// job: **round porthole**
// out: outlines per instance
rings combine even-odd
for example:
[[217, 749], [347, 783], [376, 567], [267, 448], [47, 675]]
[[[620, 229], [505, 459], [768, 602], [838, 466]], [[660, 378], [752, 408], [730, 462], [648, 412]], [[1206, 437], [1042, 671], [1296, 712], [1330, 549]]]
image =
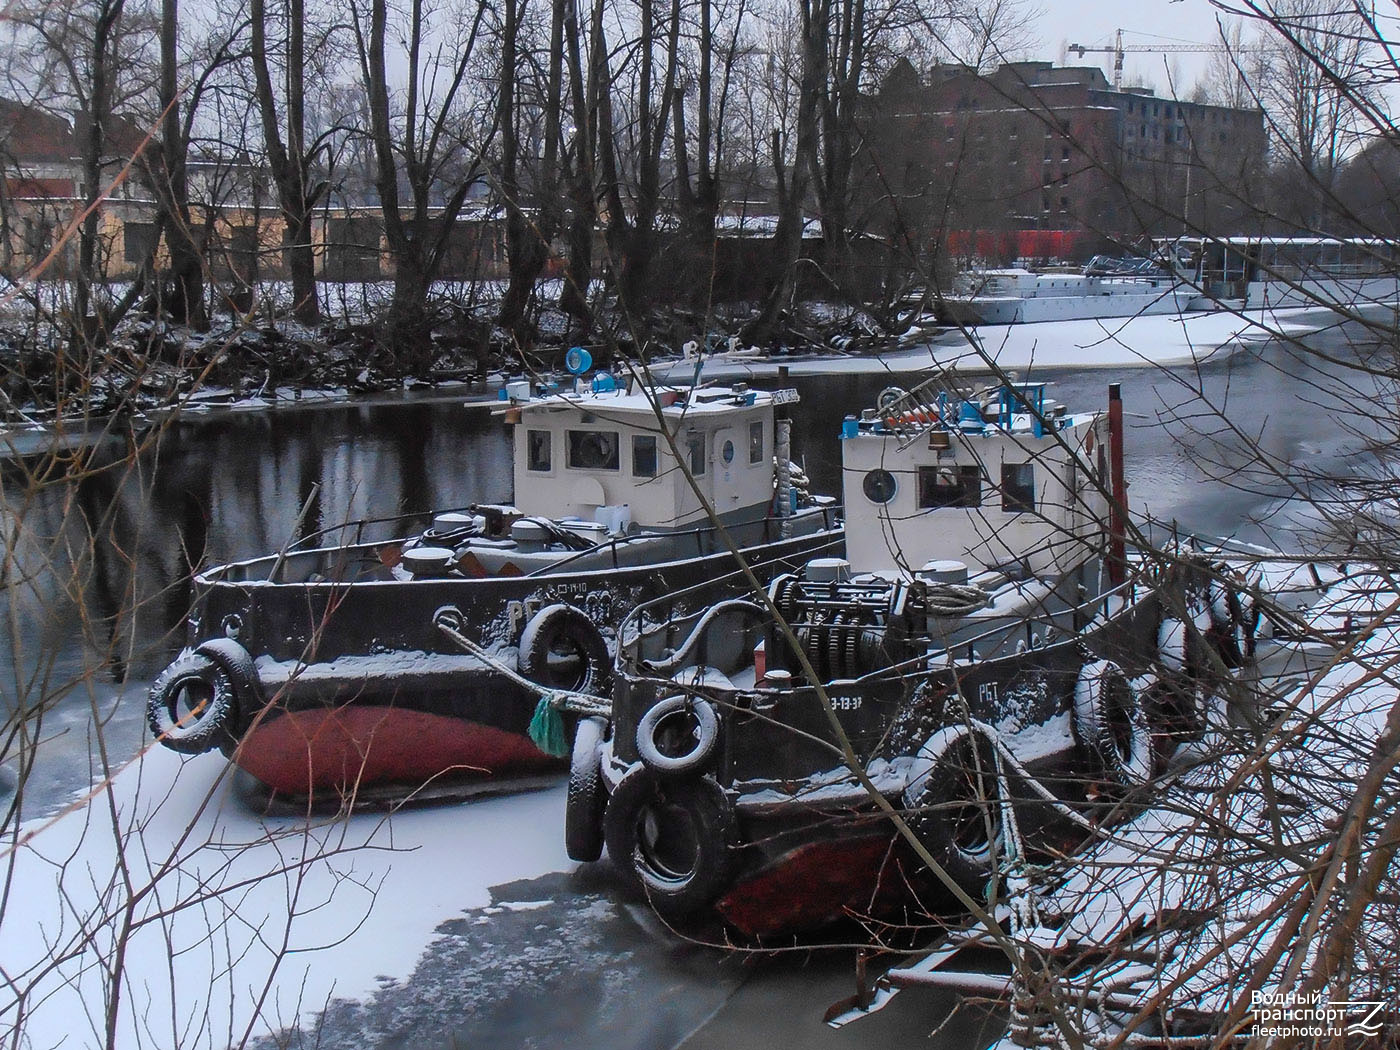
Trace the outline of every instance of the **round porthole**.
[[722, 448], [721, 455], [723, 463], [727, 466], [732, 464], [735, 454], [735, 447], [732, 440], [726, 440]]
[[866, 474], [863, 481], [863, 490], [865, 495], [870, 501], [880, 504], [887, 503], [894, 498], [897, 486], [894, 476], [888, 471], [882, 468], [876, 468]]

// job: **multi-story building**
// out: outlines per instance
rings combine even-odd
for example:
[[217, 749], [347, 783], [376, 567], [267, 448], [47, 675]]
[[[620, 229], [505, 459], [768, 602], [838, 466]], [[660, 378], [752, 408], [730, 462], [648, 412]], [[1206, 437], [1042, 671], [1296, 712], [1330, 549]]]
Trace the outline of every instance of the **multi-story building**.
[[[1248, 215], [1254, 184], [1262, 174], [1266, 140], [1261, 112], [1162, 98], [1143, 88], [1113, 89], [1097, 66], [1058, 68], [1047, 62], [1008, 63], [987, 76], [962, 66], [937, 66], [924, 77], [902, 59], [862, 106], [865, 229], [898, 238], [914, 232], [913, 243], [959, 247], [983, 244], [997, 231], [1066, 231], [1059, 243], [1078, 243], [1086, 254], [1106, 240], [1128, 244], [1147, 234], [1238, 231]], [[1050, 243], [1054, 238], [1022, 237], [1020, 241]]]

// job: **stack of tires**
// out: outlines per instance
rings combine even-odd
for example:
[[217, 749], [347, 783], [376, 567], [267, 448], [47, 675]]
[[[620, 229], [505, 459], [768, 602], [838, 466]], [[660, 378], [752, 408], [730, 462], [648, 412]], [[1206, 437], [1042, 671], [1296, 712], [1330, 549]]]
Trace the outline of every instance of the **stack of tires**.
[[148, 725], [156, 739], [175, 752], [194, 755], [218, 748], [230, 753], [246, 728], [263, 706], [254, 662], [245, 648], [231, 638], [211, 639], [192, 649], [186, 649], [156, 677], [149, 692], [147, 706]]
[[1257, 599], [1249, 589], [1238, 589], [1228, 584], [1223, 566], [1216, 566], [1203, 590], [1186, 594], [1184, 617], [1167, 610], [1162, 619], [1157, 633], [1157, 655], [1162, 685], [1158, 692], [1173, 739], [1199, 739], [1207, 729], [1209, 703], [1225, 679], [1221, 672], [1233, 672], [1251, 665], [1255, 659], [1256, 636], [1260, 615]]
[[609, 794], [600, 767], [608, 725], [603, 718], [581, 720], [573, 748], [566, 812], [566, 848], [571, 859], [597, 861], [605, 845], [615, 865], [658, 911], [669, 916], [683, 916], [710, 905], [729, 884], [736, 834], [735, 807], [711, 773], [718, 749], [721, 719], [712, 702], [687, 692], [665, 697], [648, 710], [637, 726], [636, 747], [641, 759], [630, 767]]

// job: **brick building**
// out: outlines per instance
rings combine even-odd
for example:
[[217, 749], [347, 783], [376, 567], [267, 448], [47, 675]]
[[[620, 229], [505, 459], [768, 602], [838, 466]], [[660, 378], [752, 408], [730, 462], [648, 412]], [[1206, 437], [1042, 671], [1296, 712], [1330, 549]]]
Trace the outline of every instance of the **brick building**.
[[899, 239], [907, 230], [921, 246], [987, 243], [985, 234], [997, 231], [1068, 231], [1086, 255], [1110, 241], [1129, 244], [1147, 234], [1203, 230], [1217, 234], [1240, 230], [1247, 218], [1253, 185], [1262, 174], [1266, 140], [1261, 112], [1159, 98], [1146, 89], [1113, 90], [1098, 67], [1056, 67], [1043, 61], [1008, 64], [985, 76], [962, 66], [938, 66], [922, 77], [902, 59], [862, 106], [864, 229]]
[[[43, 262], [45, 277], [70, 277], [76, 264], [76, 238], [51, 256], [60, 235], [86, 205], [80, 149], [83, 123], [0, 97], [0, 274], [14, 280]], [[191, 155], [188, 165], [192, 233], [201, 247], [213, 285], [233, 301], [244, 301], [258, 282], [284, 280], [287, 274], [282, 245], [284, 226], [266, 170], [251, 156]], [[97, 273], [108, 280], [129, 280], [152, 260], [158, 268], [166, 265], [167, 253], [158, 239], [157, 205], [145, 166], [137, 165], [98, 205]], [[374, 206], [320, 207], [313, 224], [317, 271], [322, 280], [382, 280], [393, 276], [393, 260], [384, 241], [382, 219]], [[500, 210], [472, 200], [451, 229], [441, 278], [501, 277], [505, 271], [504, 220]], [[135, 121], [114, 116], [107, 131], [109, 155], [102, 162], [104, 189], [133, 155], [154, 143]]]

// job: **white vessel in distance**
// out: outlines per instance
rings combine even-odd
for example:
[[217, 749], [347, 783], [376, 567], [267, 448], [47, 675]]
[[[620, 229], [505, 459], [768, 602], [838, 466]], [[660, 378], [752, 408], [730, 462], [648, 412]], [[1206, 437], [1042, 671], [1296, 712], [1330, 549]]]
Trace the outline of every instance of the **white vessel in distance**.
[[1163, 255], [1178, 260], [1179, 271], [1198, 292], [1189, 307], [1194, 310], [1331, 307], [1353, 310], [1375, 307], [1394, 308], [1400, 295], [1400, 244], [1377, 238], [1287, 237], [1232, 236], [1223, 238], [1178, 238], [1155, 245]]
[[1021, 268], [995, 269], [966, 274], [961, 281], [964, 293], [943, 298], [941, 312], [945, 321], [967, 325], [995, 325], [1182, 313], [1198, 295], [1198, 289], [1150, 259], [1094, 256], [1080, 273], [1039, 273]]

